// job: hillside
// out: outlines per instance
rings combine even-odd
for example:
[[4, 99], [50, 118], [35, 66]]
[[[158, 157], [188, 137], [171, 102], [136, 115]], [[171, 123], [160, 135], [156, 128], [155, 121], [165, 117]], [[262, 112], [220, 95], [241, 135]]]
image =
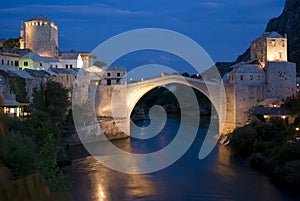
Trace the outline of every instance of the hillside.
[[[300, 73], [300, 18], [300, 1], [298, 0], [286, 0], [285, 6], [283, 11], [281, 15], [279, 17], [271, 19], [268, 23], [266, 28], [265, 31], [268, 32], [275, 31], [283, 35], [287, 34], [288, 38], [288, 57], [289, 61], [294, 62], [297, 64], [297, 71], [299, 75]], [[237, 58], [236, 62], [245, 61], [249, 59], [250, 57], [250, 49], [247, 49], [244, 53]]]

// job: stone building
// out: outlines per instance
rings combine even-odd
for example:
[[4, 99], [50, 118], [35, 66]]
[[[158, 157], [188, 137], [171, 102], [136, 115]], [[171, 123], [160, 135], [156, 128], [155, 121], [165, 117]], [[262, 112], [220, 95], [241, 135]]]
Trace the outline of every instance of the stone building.
[[95, 55], [88, 53], [74, 52], [76, 51], [72, 50], [69, 52], [63, 52], [59, 54], [59, 60], [60, 64], [58, 68], [72, 69], [73, 68], [83, 68], [85, 69], [93, 65], [93, 61], [95, 57]]
[[48, 57], [57, 57], [58, 55], [58, 28], [56, 24], [52, 21], [51, 21], [49, 17], [41, 16], [37, 16], [32, 19], [28, 20], [21, 24], [20, 35], [20, 47], [21, 49], [28, 48], [41, 56]]
[[101, 85], [105, 85], [103, 86], [110, 85], [122, 85], [126, 84], [126, 69], [121, 67], [110, 67], [109, 69], [105, 70], [105, 71], [102, 76], [102, 80]]
[[227, 121], [225, 125], [225, 129], [230, 132], [237, 127], [241, 127], [251, 122], [251, 115], [250, 110], [266, 99], [273, 98], [283, 100], [296, 94], [296, 65], [287, 61], [287, 38], [275, 32], [268, 33], [264, 33], [256, 40], [251, 43], [251, 60], [247, 62], [242, 62], [232, 66], [233, 70], [225, 75], [223, 79], [227, 96]]
[[59, 62], [57, 58], [53, 57], [44, 57], [34, 52], [29, 52], [19, 58], [19, 66], [23, 71], [23, 69], [42, 70], [47, 70], [53, 68], [57, 68], [59, 64]]

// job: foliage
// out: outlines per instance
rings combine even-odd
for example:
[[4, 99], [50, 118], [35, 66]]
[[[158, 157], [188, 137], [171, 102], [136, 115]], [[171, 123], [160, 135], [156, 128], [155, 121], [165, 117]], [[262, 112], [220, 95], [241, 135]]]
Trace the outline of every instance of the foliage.
[[279, 148], [277, 154], [274, 155], [273, 159], [273, 163], [277, 165], [284, 164], [288, 162], [296, 160], [300, 160], [300, 144], [287, 144]]
[[295, 137], [299, 135], [294, 127], [298, 124], [287, 126], [284, 120], [277, 118], [279, 119], [273, 119], [265, 124], [252, 126], [253, 127], [248, 126], [235, 130], [230, 136], [230, 145], [235, 154], [246, 156], [251, 166], [257, 169], [266, 171], [290, 183], [300, 185], [300, 179], [298, 171], [300, 159], [300, 143], [295, 140]]
[[68, 96], [68, 90], [63, 87], [62, 84], [55, 82], [51, 82], [47, 84], [45, 92], [45, 98], [47, 110], [52, 118], [52, 120], [56, 123], [63, 121], [65, 119], [67, 110], [70, 104], [70, 102]]
[[[5, 159], [7, 154], [5, 153], [7, 152], [6, 147], [6, 136], [7, 130], [5, 126], [5, 121], [6, 119], [3, 113], [3, 111], [1, 107], [0, 109], [0, 160], [3, 159]], [[0, 104], [1, 104], [3, 100], [2, 96], [0, 96]]]
[[53, 135], [49, 132], [45, 137], [41, 145], [40, 149], [40, 153], [41, 159], [38, 164], [38, 168], [39, 172], [43, 175], [48, 182], [51, 190], [56, 192], [60, 190], [61, 189], [65, 189], [65, 185], [68, 185], [66, 181], [61, 179], [64, 177], [60, 174], [57, 178], [56, 174], [57, 170], [56, 159], [58, 150], [58, 146]]
[[294, 100], [289, 100], [284, 103], [284, 108], [290, 111], [292, 115], [296, 115], [300, 113], [300, 101]]
[[247, 127], [239, 128], [238, 128], [231, 134], [230, 139], [230, 146], [234, 152], [234, 153], [243, 155], [244, 156], [249, 156], [251, 153], [252, 149], [252, 145], [254, 144], [257, 134], [256, 130], [250, 127], [251, 126], [245, 126]]
[[6, 160], [7, 166], [11, 169], [12, 169], [13, 174], [17, 177], [21, 177], [31, 173], [35, 171], [36, 169], [36, 162], [38, 158], [37, 151], [37, 147], [31, 138], [25, 135], [20, 133], [15, 133], [13, 132], [8, 134], [8, 155]]
[[54, 123], [58, 123], [64, 121], [69, 105], [70, 107], [70, 102], [68, 96], [68, 90], [63, 87], [62, 84], [55, 82], [49, 82], [44, 89], [42, 86], [40, 90], [34, 89], [33, 94], [33, 103], [35, 110], [47, 113], [51, 118], [51, 119]]
[[45, 95], [45, 91], [44, 91], [42, 86], [40, 86], [40, 89], [34, 88], [33, 91], [33, 95], [32, 93], [33, 99], [33, 105], [35, 109], [35, 111], [41, 111], [45, 112], [47, 110], [46, 105]]
[[25, 103], [29, 103], [27, 95], [28, 96], [26, 88], [26, 83], [25, 79], [20, 77], [16, 77], [16, 78], [10, 81], [10, 85], [11, 89], [16, 95], [16, 99], [18, 102]]
[[190, 77], [190, 74], [188, 72], [184, 72], [183, 74], [182, 72], [182, 76], [186, 77]]
[[94, 65], [100, 68], [102, 68], [108, 65], [104, 62], [100, 61], [96, 61], [95, 60]]
[[[41, 90], [34, 90], [33, 94], [34, 110], [27, 120], [21, 121], [13, 119], [13, 124], [10, 124], [10, 132], [8, 136], [8, 157], [5, 161], [8, 167], [12, 169], [13, 174], [18, 177], [21, 177], [34, 172], [38, 172], [44, 176], [48, 183], [51, 191], [65, 191], [70, 188], [70, 184], [65, 176], [60, 171], [57, 165], [58, 155], [60, 154], [59, 150], [63, 149], [64, 145], [61, 133], [60, 124], [65, 124], [67, 111], [70, 104], [68, 98], [68, 91], [62, 87], [62, 85], [57, 83], [51, 82], [45, 88], [41, 87]], [[71, 121], [69, 116], [68, 122]]]
[[13, 49], [11, 48], [15, 47], [19, 48], [20, 47], [19, 38], [10, 38], [3, 43], [3, 47], [7, 49]]

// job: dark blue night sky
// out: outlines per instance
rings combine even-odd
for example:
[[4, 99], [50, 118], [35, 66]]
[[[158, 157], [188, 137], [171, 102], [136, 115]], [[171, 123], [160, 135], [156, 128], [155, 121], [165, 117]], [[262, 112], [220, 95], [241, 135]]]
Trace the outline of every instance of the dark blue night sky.
[[0, 37], [5, 38], [14, 37], [18, 37], [19, 33], [20, 22], [41, 14], [48, 16], [59, 25], [59, 44], [61, 52], [73, 49], [80, 51], [92, 51], [95, 47], [108, 38], [125, 31], [140, 28], [147, 28], [151, 27], [168, 29], [176, 31], [188, 36], [203, 46], [215, 61], [232, 61], [248, 47], [251, 41], [259, 36], [264, 30], [269, 19], [279, 16], [283, 9], [285, 0], [204, 0], [162, 0], [158, 1], [152, 0], [104, 0], [100, 1], [90, 0], [81, 1], [77, 0], [34, 1], [22, 0], [24, 1], [7, 1], [1, 4], [0, 13]]

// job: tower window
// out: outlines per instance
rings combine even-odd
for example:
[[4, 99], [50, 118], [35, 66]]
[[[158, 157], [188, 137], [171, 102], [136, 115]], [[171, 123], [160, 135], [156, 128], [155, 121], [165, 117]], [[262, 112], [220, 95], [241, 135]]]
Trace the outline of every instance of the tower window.
[[285, 41], [282, 41], [282, 47], [285, 47]]
[[28, 66], [28, 62], [26, 61], [24, 61], [24, 66]]
[[120, 77], [120, 73], [117, 73], [117, 76]]
[[40, 63], [40, 66], [42, 66], [42, 63]]
[[68, 64], [65, 65], [66, 69], [68, 69]]
[[2, 59], [2, 65], [4, 65], [4, 59]]
[[7, 65], [9, 65], [9, 59], [7, 62]]
[[19, 61], [15, 61], [15, 66], [19, 66]]
[[244, 80], [244, 76], [242, 74], [240, 77], [241, 82], [242, 81]]
[[279, 58], [282, 59], [283, 59], [283, 53], [281, 52], [279, 52]]
[[250, 75], [250, 79], [252, 82], [253, 79], [253, 75]]
[[259, 81], [261, 80], [261, 76], [259, 74], [257, 77], [258, 82]]
[[274, 41], [271, 42], [273, 48], [274, 47], [276, 46], [276, 42]]
[[110, 77], [111, 75], [111, 73], [107, 73], [107, 77]]
[[70, 65], [70, 69], [74, 68], [73, 67], [71, 63]]

